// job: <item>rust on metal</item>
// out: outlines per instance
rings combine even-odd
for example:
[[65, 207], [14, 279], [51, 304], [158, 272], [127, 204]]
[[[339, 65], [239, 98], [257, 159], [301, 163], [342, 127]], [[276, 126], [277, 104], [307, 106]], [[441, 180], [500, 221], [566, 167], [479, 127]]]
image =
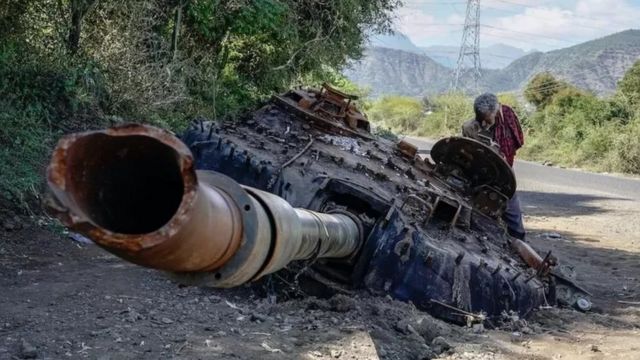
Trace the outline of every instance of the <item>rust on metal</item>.
[[[542, 259], [528, 244], [509, 238], [500, 219], [516, 187], [514, 173], [502, 157], [479, 141], [454, 137], [438, 141], [424, 160], [410, 145], [372, 136], [365, 115], [357, 111], [354, 104], [356, 98], [325, 85], [322, 90], [292, 90], [236, 122], [196, 122], [181, 136], [187, 146], [167, 131], [135, 125], [68, 136], [61, 140], [53, 155], [47, 176], [54, 197], [51, 207], [69, 227], [88, 236], [108, 250], [134, 263], [168, 271], [181, 283], [217, 287], [236, 287], [286, 267], [296, 279], [302, 273], [322, 283], [321, 287], [345, 292], [358, 287], [409, 302], [446, 320], [460, 322], [459, 312], [449, 307], [485, 312], [491, 318], [500, 319], [504, 312], [516, 311], [522, 316], [565, 293], [565, 304], [589, 294], [552, 267], [557, 263], [550, 254]], [[442, 302], [443, 306], [432, 306], [431, 298]]]
[[168, 132], [146, 125], [129, 125], [112, 129], [75, 134], [62, 138], [55, 150], [47, 173], [54, 200], [50, 208], [68, 227], [85, 235], [110, 252], [139, 265], [177, 273], [208, 273], [206, 284], [223, 287], [236, 286], [283, 268], [292, 261], [318, 257], [342, 258], [350, 256], [359, 247], [361, 239], [360, 228], [355, 219], [341, 214], [324, 214], [302, 209], [296, 209], [276, 195], [248, 187], [242, 187], [230, 178], [210, 171], [195, 171], [191, 152], [181, 141]]
[[375, 138], [370, 133], [370, 124], [365, 114], [358, 110], [354, 103], [359, 97], [345, 93], [325, 83], [319, 91], [314, 89], [298, 90], [293, 90], [281, 95], [275, 95], [273, 98], [275, 103], [281, 106], [288, 111], [296, 115], [306, 119], [313, 125], [327, 131], [338, 135], [355, 136], [371, 140]]
[[397, 150], [403, 155], [408, 158], [413, 159], [415, 158], [418, 153], [418, 148], [414, 145], [410, 143], [405, 140], [400, 140], [396, 145]]
[[[190, 150], [172, 134], [154, 127], [139, 125], [128, 125], [110, 129], [69, 135], [59, 141], [47, 171], [48, 183], [57, 201], [51, 208], [67, 226], [86, 235], [104, 248], [134, 263], [169, 271], [205, 271], [218, 267], [231, 257], [240, 244], [242, 234], [240, 212], [228, 196], [223, 192], [198, 184]], [[215, 238], [209, 237], [210, 233], [218, 234]], [[201, 249], [194, 254], [193, 248]], [[210, 223], [209, 217], [217, 220]]]
[[511, 241], [511, 246], [525, 262], [528, 266], [537, 271], [538, 276], [547, 276], [551, 268], [551, 267], [555, 265], [555, 259], [552, 257], [550, 252], [543, 258], [529, 245], [522, 240], [513, 238]]

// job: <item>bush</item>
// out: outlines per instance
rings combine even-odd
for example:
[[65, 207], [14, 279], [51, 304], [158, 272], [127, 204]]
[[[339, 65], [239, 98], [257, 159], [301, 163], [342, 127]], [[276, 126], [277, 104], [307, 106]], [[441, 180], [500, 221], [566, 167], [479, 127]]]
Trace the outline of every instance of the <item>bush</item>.
[[399, 133], [414, 133], [421, 125], [424, 120], [424, 115], [422, 105], [420, 100], [408, 97], [394, 96], [382, 98], [373, 104], [368, 113], [370, 120], [376, 124], [389, 128], [391, 131]]
[[628, 125], [624, 131], [615, 139], [614, 152], [615, 155], [614, 160], [614, 169], [623, 172], [636, 174], [640, 174], [640, 119], [636, 119], [634, 123]]
[[473, 100], [460, 93], [449, 93], [433, 97], [432, 102], [432, 107], [433, 111], [427, 117], [419, 131], [420, 135], [437, 137], [446, 136], [457, 135], [461, 133], [462, 124], [473, 117]]
[[567, 86], [567, 84], [558, 80], [550, 73], [544, 72], [536, 75], [531, 79], [525, 89], [524, 94], [527, 101], [537, 107], [543, 107], [549, 104], [553, 99], [555, 95]]
[[[37, 194], [48, 150], [62, 133], [107, 125], [105, 119], [125, 119], [129, 122], [152, 123], [178, 132], [187, 125], [189, 119], [199, 115], [215, 118], [236, 114], [259, 103], [274, 93], [296, 85], [314, 84], [337, 76], [335, 70], [360, 57], [368, 35], [390, 31], [393, 10], [400, 6], [399, 0], [295, 1], [291, 0], [227, 1], [95, 1], [14, 0], [0, 6], [0, 128], [0, 205], [6, 197], [13, 203], [25, 204], [30, 196]], [[339, 85], [349, 87], [349, 83], [342, 81]]]
[[640, 61], [637, 61], [627, 72], [621, 81], [619, 82], [618, 87], [619, 93], [625, 98], [634, 106], [640, 106]]
[[39, 61], [21, 56], [23, 48], [14, 44], [0, 44], [0, 122], [0, 143], [3, 144], [0, 150], [0, 196], [11, 203], [25, 208], [30, 200], [39, 195], [44, 162], [50, 148], [59, 136], [69, 128], [78, 129], [88, 128], [97, 125], [102, 117], [96, 112], [100, 105], [104, 90], [92, 66], [75, 66], [71, 64], [62, 65], [55, 61]]

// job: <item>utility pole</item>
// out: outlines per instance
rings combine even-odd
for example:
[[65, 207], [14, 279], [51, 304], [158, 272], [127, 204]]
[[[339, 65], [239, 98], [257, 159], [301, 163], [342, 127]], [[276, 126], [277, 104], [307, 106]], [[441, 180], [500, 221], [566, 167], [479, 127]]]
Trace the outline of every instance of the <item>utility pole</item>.
[[452, 86], [452, 90], [458, 90], [462, 76], [470, 72], [471, 74], [476, 91], [479, 90], [479, 80], [481, 76], [480, 51], [480, 0], [468, 0], [467, 5], [465, 22], [461, 45], [455, 73]]

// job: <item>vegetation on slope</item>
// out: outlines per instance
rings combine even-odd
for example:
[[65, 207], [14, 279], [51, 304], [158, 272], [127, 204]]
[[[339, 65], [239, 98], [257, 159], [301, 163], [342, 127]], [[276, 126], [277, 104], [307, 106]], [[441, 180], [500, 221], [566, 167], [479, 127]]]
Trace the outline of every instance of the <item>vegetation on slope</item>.
[[[535, 74], [547, 72], [580, 88], [587, 89], [601, 95], [611, 95], [615, 90], [617, 82], [640, 56], [640, 30], [628, 30], [566, 48], [543, 53], [535, 52], [517, 59], [505, 68], [499, 70], [483, 69], [479, 88], [493, 92], [515, 91], [522, 89]], [[429, 96], [448, 90], [453, 72], [425, 55], [387, 48], [374, 47], [369, 49], [362, 61], [354, 64], [345, 75], [357, 84], [371, 87], [374, 95], [394, 94], [410, 96]], [[476, 89], [469, 73], [462, 76], [460, 89]]]
[[[513, 94], [499, 94], [501, 102], [513, 107], [519, 115], [526, 133], [525, 146], [518, 155], [523, 158], [600, 171], [640, 174], [640, 85], [640, 62], [636, 62], [620, 82], [618, 91], [613, 97], [599, 98], [593, 94], [582, 91], [547, 74], [534, 77], [525, 90], [525, 99], [527, 103], [536, 105], [535, 110], [527, 110]], [[422, 136], [437, 137], [459, 134], [463, 122], [473, 117], [472, 99], [461, 94], [446, 94], [423, 100], [398, 97], [384, 98], [372, 104], [369, 112], [371, 119], [379, 125], [402, 133]]]
[[0, 158], [0, 204], [25, 204], [40, 191], [44, 161], [54, 142], [62, 133], [125, 121], [145, 121], [178, 131], [195, 116], [202, 115], [213, 118], [229, 116], [295, 84], [311, 84], [329, 79], [340, 80], [336, 70], [344, 66], [348, 60], [361, 57], [366, 34], [386, 32], [391, 24], [391, 13], [398, 5], [398, 0], [302, 0], [144, 0], [140, 1], [56, 0], [11, 0], [0, 5]]

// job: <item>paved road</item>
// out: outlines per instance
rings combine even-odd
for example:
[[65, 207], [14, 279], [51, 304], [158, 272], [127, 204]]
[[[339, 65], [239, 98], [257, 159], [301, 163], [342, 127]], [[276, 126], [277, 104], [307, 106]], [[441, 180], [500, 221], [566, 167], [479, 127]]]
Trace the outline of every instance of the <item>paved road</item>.
[[[633, 200], [640, 200], [640, 180], [629, 178], [612, 176], [545, 166], [533, 162], [518, 160], [514, 166], [520, 190], [532, 189], [541, 190], [548, 187], [578, 189], [589, 193], [594, 192], [611, 194], [615, 196]], [[421, 150], [426, 151], [430, 149], [435, 142], [429, 139], [408, 137], [407, 140], [417, 146]]]

